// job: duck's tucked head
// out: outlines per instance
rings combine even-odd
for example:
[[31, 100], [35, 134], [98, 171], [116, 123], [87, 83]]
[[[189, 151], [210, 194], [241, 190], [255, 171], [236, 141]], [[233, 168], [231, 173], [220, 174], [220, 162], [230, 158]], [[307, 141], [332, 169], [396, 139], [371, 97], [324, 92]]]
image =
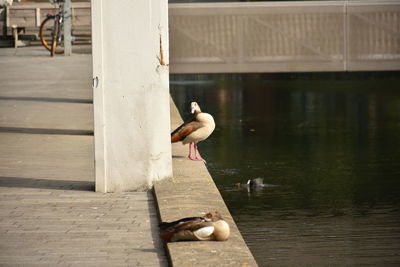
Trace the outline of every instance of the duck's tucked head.
[[201, 111], [201, 110], [197, 102], [191, 102], [191, 113], [193, 114], [200, 113]]
[[218, 211], [215, 211], [207, 213], [204, 217], [206, 221], [210, 221], [214, 222], [220, 220], [222, 220], [222, 217]]

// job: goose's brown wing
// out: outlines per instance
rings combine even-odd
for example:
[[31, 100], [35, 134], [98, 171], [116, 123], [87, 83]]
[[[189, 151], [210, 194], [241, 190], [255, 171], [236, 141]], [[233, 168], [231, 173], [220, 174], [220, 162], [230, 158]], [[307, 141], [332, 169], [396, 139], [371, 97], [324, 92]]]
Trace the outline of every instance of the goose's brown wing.
[[173, 131], [172, 130], [171, 136], [173, 135], [180, 130], [186, 125], [193, 121], [196, 121], [196, 115], [191, 116], [189, 119], [188, 119], [183, 122], [182, 124]]
[[170, 222], [163, 222], [159, 223], [159, 226], [161, 230], [164, 230], [170, 227], [173, 227], [179, 224], [184, 223], [190, 221], [200, 220], [204, 220], [204, 218], [202, 217], [188, 217], [176, 221]]
[[194, 231], [198, 229], [203, 227], [212, 225], [212, 223], [208, 221], [203, 217], [190, 217], [171, 222], [163, 222], [159, 224], [161, 231], [176, 232], [178, 232], [184, 230], [189, 230]]
[[187, 136], [193, 132], [201, 127], [201, 123], [200, 123], [196, 121], [194, 121], [187, 123], [183, 124], [171, 133], [171, 141], [172, 143], [184, 140]]
[[175, 232], [186, 231], [192, 231], [192, 232], [204, 227], [211, 226], [213, 225], [212, 222], [208, 222], [203, 219], [199, 220], [193, 220], [182, 223], [173, 228]]
[[175, 234], [186, 231], [193, 232], [201, 228], [209, 226], [213, 226], [211, 222], [207, 222], [204, 218], [200, 217], [193, 217], [191, 218], [187, 218], [179, 220], [174, 222], [168, 223], [161, 223], [160, 226], [161, 230], [160, 235], [162, 239], [166, 241], [170, 241], [173, 237]]

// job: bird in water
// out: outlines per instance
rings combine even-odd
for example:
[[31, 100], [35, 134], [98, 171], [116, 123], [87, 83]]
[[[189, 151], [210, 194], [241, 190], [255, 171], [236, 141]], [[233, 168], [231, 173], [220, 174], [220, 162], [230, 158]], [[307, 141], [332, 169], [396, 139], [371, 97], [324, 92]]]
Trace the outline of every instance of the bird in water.
[[250, 188], [263, 187], [267, 185], [265, 184], [264, 183], [264, 179], [262, 178], [256, 178], [254, 179], [250, 179], [246, 182], [248, 183], [235, 183], [235, 186], [239, 188], [241, 187]]
[[184, 145], [189, 143], [189, 153], [188, 158], [192, 160], [201, 161], [206, 162], [201, 156], [198, 150], [197, 143], [204, 140], [209, 137], [215, 128], [215, 123], [213, 118], [209, 113], [202, 112], [197, 102], [191, 102], [191, 113], [193, 114], [193, 118], [185, 122], [176, 129], [171, 133], [171, 143], [182, 141], [183, 146]]
[[222, 217], [218, 211], [216, 211], [207, 213], [204, 217], [191, 217], [185, 218], [172, 222], [162, 222], [159, 224], [160, 230], [160, 236], [163, 240], [168, 242], [183, 241], [224, 241], [228, 239], [230, 234], [230, 228], [228, 224], [224, 221]]

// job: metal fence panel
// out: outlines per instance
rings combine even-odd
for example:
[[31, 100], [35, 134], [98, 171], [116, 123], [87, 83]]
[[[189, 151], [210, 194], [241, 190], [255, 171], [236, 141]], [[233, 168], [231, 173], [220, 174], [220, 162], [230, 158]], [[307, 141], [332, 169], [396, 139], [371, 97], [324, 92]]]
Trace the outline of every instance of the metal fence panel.
[[[170, 4], [170, 41], [171, 73], [250, 72], [281, 72], [314, 71], [375, 70], [399, 69], [399, 30], [400, 2], [376, 2], [314, 1], [309, 2], [217, 3], [191, 4]], [[359, 20], [366, 21], [361, 24]], [[371, 58], [375, 60], [365, 60]]]
[[[210, 73], [233, 72], [290, 72], [325, 71], [400, 70], [400, 0], [372, 0], [366, 1], [253, 2], [169, 4], [171, 73]], [[16, 5], [8, 8], [7, 25], [15, 24], [26, 27], [26, 33], [38, 33], [38, 28], [46, 13], [52, 12], [53, 6], [48, 4], [40, 4]], [[74, 35], [83, 37], [90, 34], [90, 3], [73, 3], [73, 23]]]
[[348, 18], [348, 70], [400, 70], [400, 2], [384, 3], [380, 2], [376, 3], [364, 3], [352, 2], [347, 6]]

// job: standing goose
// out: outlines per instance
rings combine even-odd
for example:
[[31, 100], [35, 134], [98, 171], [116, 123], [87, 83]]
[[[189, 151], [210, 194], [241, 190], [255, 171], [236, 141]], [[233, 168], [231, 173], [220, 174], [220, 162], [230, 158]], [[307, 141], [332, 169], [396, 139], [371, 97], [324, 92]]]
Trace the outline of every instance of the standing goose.
[[200, 155], [197, 147], [197, 143], [206, 139], [214, 131], [215, 127], [215, 123], [213, 118], [210, 114], [202, 112], [197, 102], [191, 102], [191, 113], [195, 115], [193, 117], [190, 121], [185, 122], [176, 129], [171, 133], [171, 142], [173, 143], [181, 141], [183, 145], [189, 143], [189, 153], [188, 157], [192, 160], [200, 160], [206, 162]]
[[185, 218], [172, 222], [163, 222], [159, 224], [160, 230], [160, 236], [164, 241], [171, 242], [184, 240], [201, 241], [224, 241], [228, 239], [230, 234], [230, 228], [228, 224], [223, 220], [219, 212], [216, 211], [207, 213], [204, 217], [193, 217]]

